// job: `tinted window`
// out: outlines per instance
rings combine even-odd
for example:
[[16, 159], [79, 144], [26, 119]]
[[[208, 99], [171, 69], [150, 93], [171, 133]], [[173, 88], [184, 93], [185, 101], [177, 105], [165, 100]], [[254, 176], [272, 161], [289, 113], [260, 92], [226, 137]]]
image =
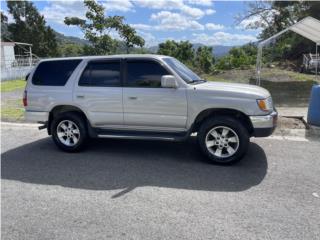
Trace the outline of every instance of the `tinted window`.
[[126, 81], [127, 86], [132, 87], [161, 87], [161, 78], [163, 75], [167, 75], [169, 74], [167, 70], [162, 67], [159, 63], [151, 61], [128, 61], [127, 64], [127, 83]]
[[32, 79], [32, 83], [35, 85], [59, 86], [64, 86], [76, 67], [77, 67], [81, 60], [58, 60], [56, 61], [51, 61], [41, 62], [38, 66], [34, 74]]
[[87, 66], [82, 75], [79, 82], [79, 86], [92, 86], [111, 87], [115, 87], [120, 86], [120, 62], [90, 62]]

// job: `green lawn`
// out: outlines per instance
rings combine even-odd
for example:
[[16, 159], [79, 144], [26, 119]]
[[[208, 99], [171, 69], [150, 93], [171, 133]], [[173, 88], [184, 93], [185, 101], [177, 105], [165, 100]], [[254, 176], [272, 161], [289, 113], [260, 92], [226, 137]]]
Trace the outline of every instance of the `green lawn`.
[[1, 82], [1, 92], [9, 92], [14, 91], [20, 89], [24, 89], [25, 85], [26, 85], [26, 81], [24, 80], [9, 80], [11, 81], [7, 81]]
[[1, 120], [8, 121], [19, 121], [23, 120], [24, 114], [24, 110], [21, 99], [16, 100], [12, 100], [12, 99], [10, 100], [5, 100], [2, 102], [1, 111]]

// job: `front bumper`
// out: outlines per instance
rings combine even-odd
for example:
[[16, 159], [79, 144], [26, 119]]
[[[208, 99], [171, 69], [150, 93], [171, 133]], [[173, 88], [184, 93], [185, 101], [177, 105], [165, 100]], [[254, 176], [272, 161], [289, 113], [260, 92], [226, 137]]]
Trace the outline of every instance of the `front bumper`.
[[25, 113], [25, 120], [28, 122], [36, 122], [34, 123], [43, 122], [47, 122], [48, 120], [49, 114], [48, 112], [38, 111], [34, 111], [26, 110]]
[[277, 125], [278, 113], [275, 111], [274, 110], [271, 114], [262, 116], [250, 116], [250, 118], [253, 128], [253, 134], [251, 134], [255, 137], [265, 137], [270, 136], [273, 132]]

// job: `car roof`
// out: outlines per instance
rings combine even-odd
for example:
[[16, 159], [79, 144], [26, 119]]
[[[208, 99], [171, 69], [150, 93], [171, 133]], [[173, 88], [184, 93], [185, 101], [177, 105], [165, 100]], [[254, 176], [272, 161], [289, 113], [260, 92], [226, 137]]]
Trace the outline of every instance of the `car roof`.
[[88, 60], [95, 59], [113, 59], [130, 58], [145, 58], [160, 59], [165, 57], [169, 57], [169, 56], [154, 54], [119, 54], [117, 55], [113, 55], [95, 56], [89, 56], [73, 57], [69, 57], [53, 58], [43, 59], [40, 61], [48, 61], [67, 60], [79, 60], [90, 59]]

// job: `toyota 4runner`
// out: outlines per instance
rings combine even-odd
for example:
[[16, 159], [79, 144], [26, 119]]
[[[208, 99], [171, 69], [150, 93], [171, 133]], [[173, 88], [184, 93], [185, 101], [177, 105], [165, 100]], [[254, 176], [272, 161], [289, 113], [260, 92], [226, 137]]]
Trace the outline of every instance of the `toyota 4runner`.
[[196, 133], [200, 149], [212, 162], [223, 163], [229, 163], [237, 161], [246, 153], [250, 137], [265, 137], [271, 135], [276, 125], [277, 115], [269, 92], [258, 86], [205, 81], [176, 59], [168, 56], [152, 55], [116, 55], [112, 56], [65, 58], [42, 60], [27, 77], [27, 84], [24, 94], [23, 101], [25, 108], [25, 116], [27, 120], [44, 124], [39, 129], [46, 128], [58, 147], [65, 151], [72, 152], [82, 149], [89, 138], [117, 138], [163, 140], [174, 141], [187, 139], [190, 135]]

